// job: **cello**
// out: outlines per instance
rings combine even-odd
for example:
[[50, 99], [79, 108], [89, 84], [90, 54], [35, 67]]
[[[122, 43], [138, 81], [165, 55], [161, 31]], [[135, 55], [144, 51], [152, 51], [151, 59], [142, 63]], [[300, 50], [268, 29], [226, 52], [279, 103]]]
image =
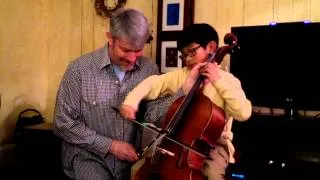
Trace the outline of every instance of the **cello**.
[[[171, 179], [176, 179], [183, 180], [187, 179], [198, 180], [206, 179], [206, 177], [201, 173], [204, 166], [204, 160], [209, 158], [209, 150], [214, 147], [216, 140], [220, 137], [225, 125], [225, 120], [226, 118], [223, 109], [214, 104], [211, 100], [201, 93], [199, 89], [205, 79], [201, 76], [198, 76], [197, 80], [187, 95], [179, 98], [171, 105], [162, 122], [162, 128], [150, 147], [149, 149], [152, 149], [152, 156], [144, 158], [144, 163], [138, 171], [131, 178], [135, 180], [154, 179], [164, 180]], [[207, 62], [211, 63], [216, 62], [220, 64], [226, 54], [232, 54], [234, 51], [239, 49], [235, 35], [228, 33], [224, 38], [224, 42], [229, 45], [218, 48], [215, 53], [209, 55]]]

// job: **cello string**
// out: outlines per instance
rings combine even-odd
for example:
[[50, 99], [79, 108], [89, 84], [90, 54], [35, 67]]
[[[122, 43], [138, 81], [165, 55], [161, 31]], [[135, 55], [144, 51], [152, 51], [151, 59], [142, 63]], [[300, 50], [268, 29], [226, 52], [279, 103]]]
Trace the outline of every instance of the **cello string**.
[[[170, 134], [174, 131], [174, 130], [182, 117], [182, 116], [186, 110], [188, 105], [189, 105], [196, 91], [200, 85], [203, 81], [204, 80], [203, 76], [198, 75], [197, 79], [195, 83], [192, 87], [188, 94], [185, 97], [180, 105], [178, 109], [178, 111], [176, 111], [171, 119], [167, 129], [169, 135]], [[209, 54], [209, 56], [207, 60], [208, 63], [214, 63], [215, 61], [216, 52]]]
[[160, 137], [164, 135], [164, 139], [165, 138], [176, 144], [181, 146], [195, 153], [196, 154], [197, 154], [202, 157], [206, 158], [208, 157], [203, 154], [199, 152], [193, 148], [179, 142], [167, 136], [167, 133], [160, 133], [160, 131], [154, 129], [147, 126], [142, 123], [139, 122], [135, 120], [132, 120], [132, 122], [133, 122], [149, 130], [150, 130], [155, 133], [158, 133], [158, 137], [156, 139], [162, 138], [163, 137]]

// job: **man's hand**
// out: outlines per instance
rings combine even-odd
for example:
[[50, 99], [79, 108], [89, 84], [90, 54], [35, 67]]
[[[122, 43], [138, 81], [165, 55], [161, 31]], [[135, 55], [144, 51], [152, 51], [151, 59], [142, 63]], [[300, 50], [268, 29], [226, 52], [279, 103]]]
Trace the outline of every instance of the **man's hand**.
[[225, 172], [228, 165], [228, 160], [229, 156], [227, 151], [226, 150], [223, 146], [216, 146], [215, 149], [211, 149], [209, 155], [210, 159], [206, 159], [203, 171], [203, 174], [208, 177], [209, 180], [212, 179], [224, 179]]
[[132, 145], [126, 142], [117, 140], [113, 140], [109, 152], [115, 156], [119, 159], [122, 160], [126, 160], [132, 162], [138, 160], [138, 156], [136, 152], [136, 151]]
[[131, 106], [129, 105], [121, 105], [120, 110], [120, 112], [121, 116], [122, 116], [127, 119], [130, 120], [135, 120], [136, 118], [136, 114], [137, 110]]

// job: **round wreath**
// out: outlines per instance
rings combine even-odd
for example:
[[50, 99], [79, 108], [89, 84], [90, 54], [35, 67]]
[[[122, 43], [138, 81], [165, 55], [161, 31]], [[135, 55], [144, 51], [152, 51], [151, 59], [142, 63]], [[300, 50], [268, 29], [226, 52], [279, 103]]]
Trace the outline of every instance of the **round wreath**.
[[126, 4], [127, 0], [119, 0], [115, 1], [115, 6], [111, 7], [110, 8], [107, 4], [107, 0], [95, 0], [94, 5], [94, 7], [96, 11], [97, 15], [104, 17], [111, 17], [112, 13], [118, 9], [122, 7]]

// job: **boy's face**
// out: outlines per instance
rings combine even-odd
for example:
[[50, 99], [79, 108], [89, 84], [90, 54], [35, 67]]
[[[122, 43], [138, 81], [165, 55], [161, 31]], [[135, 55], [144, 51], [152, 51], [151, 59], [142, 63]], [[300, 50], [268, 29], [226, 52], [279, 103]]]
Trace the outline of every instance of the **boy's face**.
[[196, 65], [196, 64], [201, 63], [206, 61], [209, 55], [209, 53], [213, 53], [216, 49], [216, 43], [214, 43], [213, 41], [209, 43], [208, 44], [205, 48], [196, 43], [192, 43], [187, 46], [184, 48], [182, 50], [180, 58], [181, 59], [184, 61], [185, 61], [186, 66], [190, 69]]

